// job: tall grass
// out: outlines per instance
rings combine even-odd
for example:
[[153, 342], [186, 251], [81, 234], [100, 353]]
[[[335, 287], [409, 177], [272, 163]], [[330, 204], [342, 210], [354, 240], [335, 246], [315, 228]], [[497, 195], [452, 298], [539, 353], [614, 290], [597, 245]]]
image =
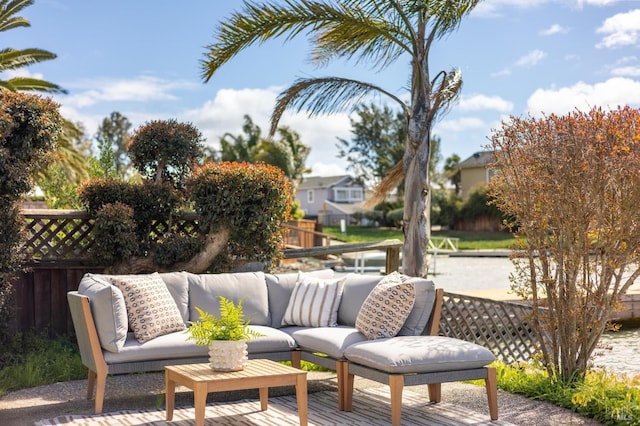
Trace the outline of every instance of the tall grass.
[[500, 363], [496, 363], [498, 374], [498, 387], [504, 390], [513, 393], [521, 394], [533, 399], [543, 400], [579, 413], [608, 425], [640, 425], [640, 375], [633, 377], [614, 374], [605, 370], [588, 370], [584, 378], [579, 378], [570, 383], [565, 383], [549, 376], [545, 370], [533, 364], [507, 365]]
[[37, 386], [87, 377], [87, 369], [82, 364], [80, 356], [76, 346], [67, 338], [50, 339], [44, 336], [33, 333], [16, 334], [10, 343], [0, 352], [0, 396], [12, 390]]

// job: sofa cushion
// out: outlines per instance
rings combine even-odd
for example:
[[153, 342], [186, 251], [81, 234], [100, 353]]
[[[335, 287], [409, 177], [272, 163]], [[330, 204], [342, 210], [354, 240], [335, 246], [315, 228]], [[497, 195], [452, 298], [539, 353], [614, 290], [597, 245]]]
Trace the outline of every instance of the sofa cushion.
[[188, 276], [191, 274], [183, 271], [181, 272], [159, 273], [160, 276], [166, 285], [177, 306], [183, 321], [186, 324], [189, 320], [189, 304], [188, 281]]
[[137, 341], [133, 333], [129, 333], [123, 348], [117, 353], [104, 352], [105, 361], [109, 364], [116, 363], [163, 360], [200, 357], [204, 358], [201, 362], [205, 362], [208, 357], [208, 348], [205, 346], [197, 345], [188, 339], [188, 334], [182, 331], [159, 336], [153, 339], [143, 343]]
[[342, 293], [344, 278], [330, 279], [322, 279], [310, 276], [300, 273], [290, 298], [282, 321], [282, 325], [293, 325], [315, 327], [337, 326], [337, 313]]
[[124, 296], [125, 304], [127, 308], [128, 320], [138, 342], [143, 343], [156, 337], [185, 329], [185, 325], [177, 306], [166, 285], [157, 273], [147, 275], [142, 275], [123, 278], [111, 277], [112, 284], [119, 288]]
[[[282, 326], [282, 320], [294, 287], [298, 277], [298, 273], [286, 273], [284, 274], [265, 274], [266, 283], [268, 291], [269, 309], [271, 320], [271, 326], [278, 328]], [[329, 279], [334, 277], [334, 271], [331, 269], [320, 270], [307, 272], [303, 273], [318, 278]]]
[[325, 354], [335, 359], [342, 359], [345, 351], [349, 346], [359, 342], [367, 341], [366, 337], [353, 327], [343, 326], [335, 327], [287, 327], [280, 329], [293, 337], [301, 349], [310, 352], [316, 352]]
[[349, 346], [344, 352], [344, 356], [348, 361], [393, 374], [439, 372], [481, 368], [493, 362], [495, 357], [489, 350], [476, 344], [457, 339], [440, 336], [397, 336], [392, 338], [361, 342]]
[[295, 349], [297, 345], [294, 339], [288, 334], [278, 329], [267, 326], [262, 326], [250, 325], [249, 328], [261, 334], [260, 337], [253, 338], [247, 341], [248, 351], [249, 354], [258, 354], [262, 353], [290, 351]]
[[413, 283], [415, 287], [416, 296], [414, 306], [404, 324], [398, 335], [401, 336], [409, 336], [420, 335], [424, 332], [432, 313], [435, 299], [435, 286], [434, 282], [423, 278], [409, 277], [406, 282]]
[[407, 277], [393, 272], [383, 278], [374, 288], [365, 300], [356, 319], [356, 328], [370, 340], [396, 336], [403, 326], [413, 307], [415, 300], [415, 284], [406, 281]]
[[107, 351], [116, 353], [123, 348], [127, 337], [128, 325], [127, 312], [122, 292], [116, 287], [112, 286], [110, 282], [106, 280], [100, 275], [88, 273], [84, 275], [79, 284], [78, 293], [89, 297], [91, 310], [96, 329], [100, 342], [102, 348]]
[[338, 324], [345, 325], [354, 327], [361, 307], [367, 297], [374, 287], [380, 282], [381, 278], [379, 275], [348, 274], [346, 277], [343, 290], [343, 296], [338, 311]]
[[269, 325], [270, 321], [267, 289], [264, 272], [243, 272], [239, 273], [203, 274], [190, 274], [188, 278], [189, 282], [189, 321], [199, 321], [199, 313], [195, 310], [196, 306], [215, 316], [219, 316], [219, 296], [222, 296], [236, 303], [242, 299], [245, 318], [255, 325]]

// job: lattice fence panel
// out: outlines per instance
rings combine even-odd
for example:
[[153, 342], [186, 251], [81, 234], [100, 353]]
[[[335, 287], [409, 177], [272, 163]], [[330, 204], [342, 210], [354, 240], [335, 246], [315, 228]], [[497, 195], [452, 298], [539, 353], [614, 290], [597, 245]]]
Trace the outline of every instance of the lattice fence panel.
[[489, 349], [501, 360], [508, 363], [519, 361], [527, 361], [537, 352], [539, 346], [537, 337], [529, 322], [532, 310], [527, 304], [512, 302], [502, 302], [445, 292], [440, 323], [440, 334], [476, 343]]
[[34, 259], [75, 259], [88, 257], [87, 252], [93, 244], [91, 232], [93, 225], [83, 214], [76, 215], [70, 214], [57, 217], [51, 217], [45, 214], [41, 217], [33, 216], [26, 217], [26, 226], [27, 238], [23, 248], [26, 255]]

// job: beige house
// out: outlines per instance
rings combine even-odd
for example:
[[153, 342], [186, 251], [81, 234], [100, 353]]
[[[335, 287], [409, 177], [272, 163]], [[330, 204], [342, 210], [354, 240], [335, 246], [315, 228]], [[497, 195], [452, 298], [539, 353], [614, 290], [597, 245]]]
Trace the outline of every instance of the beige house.
[[463, 201], [476, 186], [487, 184], [494, 172], [489, 167], [493, 159], [493, 153], [490, 151], [475, 152], [474, 154], [460, 163], [459, 162], [460, 176], [460, 195]]

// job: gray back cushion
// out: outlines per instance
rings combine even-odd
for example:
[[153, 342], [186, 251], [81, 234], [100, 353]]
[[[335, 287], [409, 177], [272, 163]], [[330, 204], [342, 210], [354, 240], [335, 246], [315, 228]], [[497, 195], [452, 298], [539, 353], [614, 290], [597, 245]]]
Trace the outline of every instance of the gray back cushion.
[[410, 336], [421, 335], [427, 325], [433, 309], [435, 298], [435, 286], [434, 282], [421, 278], [412, 277], [407, 281], [414, 283], [415, 287], [416, 295], [414, 306], [404, 325], [398, 334], [402, 336]]
[[338, 312], [338, 324], [355, 327], [356, 318], [363, 303], [371, 291], [380, 281], [382, 277], [378, 275], [348, 274], [344, 283], [343, 292]]
[[160, 273], [159, 275], [166, 285], [177, 306], [181, 316], [185, 324], [189, 321], [189, 309], [188, 276], [193, 274], [186, 272], [171, 272], [169, 273]]
[[[268, 291], [269, 308], [271, 316], [271, 326], [277, 328], [282, 327], [282, 321], [299, 273], [272, 274], [265, 274], [266, 283]], [[325, 269], [316, 271], [304, 272], [311, 276], [323, 279], [330, 279], [334, 277], [334, 271], [331, 269]]]
[[[382, 277], [378, 275], [349, 274], [346, 279], [344, 286], [343, 293], [338, 313], [338, 321], [339, 325], [355, 326], [357, 316], [363, 303], [371, 291], [380, 281]], [[408, 281], [415, 284], [416, 298], [413, 309], [410, 314], [398, 335], [421, 335], [426, 326], [432, 313], [435, 296], [435, 286], [433, 282], [422, 278], [411, 277]]]
[[219, 316], [219, 295], [236, 303], [242, 299], [245, 318], [253, 325], [270, 325], [270, 319], [267, 289], [264, 272], [243, 272], [241, 273], [204, 274], [197, 275], [193, 274], [188, 275], [189, 287], [189, 321], [196, 321], [200, 318], [195, 306], [215, 316]]
[[108, 351], [116, 353], [123, 348], [127, 336], [128, 326], [128, 321], [126, 308], [122, 292], [105, 279], [103, 275], [88, 273], [84, 275], [79, 284], [78, 293], [89, 297], [91, 310], [96, 329], [102, 348]]

